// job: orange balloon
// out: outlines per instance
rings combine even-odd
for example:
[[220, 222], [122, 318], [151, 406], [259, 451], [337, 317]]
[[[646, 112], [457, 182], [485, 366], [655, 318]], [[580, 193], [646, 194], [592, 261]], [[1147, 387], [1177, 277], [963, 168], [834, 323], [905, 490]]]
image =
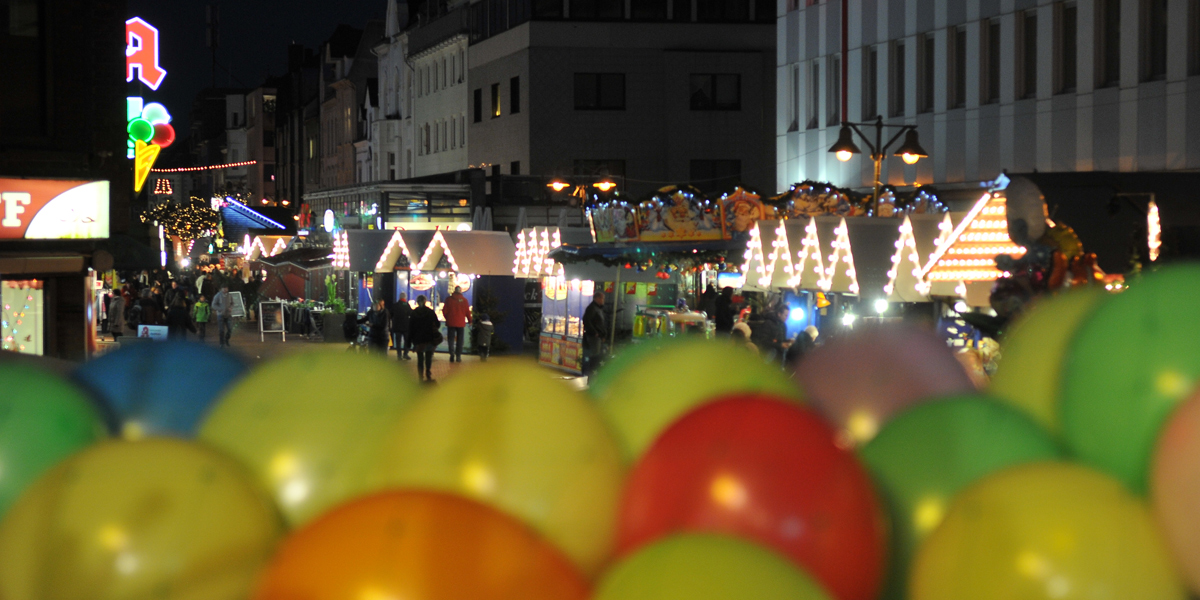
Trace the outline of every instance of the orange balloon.
[[1151, 467], [1150, 482], [1150, 497], [1154, 512], [1179, 569], [1194, 594], [1200, 592], [1200, 515], [1196, 509], [1200, 504], [1200, 416], [1200, 391], [1194, 391], [1189, 399], [1173, 412], [1159, 436]]
[[487, 506], [459, 497], [438, 492], [405, 490], [380, 493], [342, 505], [293, 533], [284, 543], [260, 581], [255, 600], [341, 600], [348, 599], [463, 600], [583, 600], [590, 594], [586, 583], [566, 558], [526, 526]]

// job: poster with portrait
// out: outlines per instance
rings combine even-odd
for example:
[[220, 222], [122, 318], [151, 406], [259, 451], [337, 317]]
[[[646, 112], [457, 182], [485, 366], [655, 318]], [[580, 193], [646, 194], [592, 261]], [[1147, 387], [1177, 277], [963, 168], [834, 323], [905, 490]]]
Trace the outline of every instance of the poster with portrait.
[[759, 195], [739, 187], [731, 193], [724, 196], [720, 201], [723, 216], [724, 238], [743, 241], [750, 239], [750, 231], [758, 220], [774, 218], [774, 210], [763, 203]]

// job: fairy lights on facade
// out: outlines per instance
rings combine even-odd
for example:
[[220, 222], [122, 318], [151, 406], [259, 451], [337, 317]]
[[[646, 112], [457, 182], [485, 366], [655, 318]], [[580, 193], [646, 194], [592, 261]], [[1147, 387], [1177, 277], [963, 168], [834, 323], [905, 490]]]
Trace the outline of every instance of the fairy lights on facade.
[[[895, 243], [896, 252], [891, 259], [892, 266], [887, 273], [889, 280], [884, 289], [884, 294], [890, 297], [895, 293], [898, 284], [911, 285], [916, 292], [921, 293], [922, 287], [920, 258], [916, 243], [916, 238], [910, 217], [906, 215], [899, 229], [900, 237]], [[911, 279], [907, 276], [911, 274]]]
[[989, 192], [980, 198], [957, 228], [946, 238], [939, 237], [939, 244], [922, 273], [929, 282], [960, 282], [954, 289], [958, 295], [965, 296], [965, 282], [982, 281], [992, 281], [1002, 276], [1002, 272], [995, 266], [995, 257], [1000, 254], [1008, 254], [1019, 258], [1026, 250], [1012, 241], [1007, 232], [1006, 201], [1002, 194]]
[[348, 237], [346, 231], [333, 234], [333, 242], [332, 267], [337, 268], [346, 269], [350, 268], [349, 256]]
[[818, 231], [815, 219], [810, 218], [804, 229], [805, 234], [801, 242], [801, 249], [796, 253], [797, 259], [794, 265], [793, 276], [789, 281], [790, 287], [821, 287], [825, 279], [825, 274], [824, 262], [821, 257], [820, 242]]
[[1150, 201], [1148, 208], [1147, 216], [1149, 260], [1154, 262], [1159, 257], [1161, 246], [1161, 225], [1158, 207], [1154, 201]]
[[376, 272], [385, 272], [393, 270], [396, 264], [401, 256], [406, 257], [411, 265], [412, 255], [403, 238], [400, 231], [396, 230], [378, 259], [376, 266]]
[[837, 286], [839, 291], [845, 290], [852, 294], [858, 294], [859, 290], [846, 219], [842, 218], [834, 231], [835, 238], [831, 245], [831, 250], [825, 272], [826, 276], [823, 288], [826, 291], [832, 291], [835, 282], [842, 284]]
[[250, 160], [241, 162], [207, 166], [197, 167], [167, 168], [163, 169], [150, 169], [150, 172], [161, 173], [191, 172], [231, 168], [237, 168], [257, 164], [257, 160]]
[[[451, 270], [457, 272], [459, 268], [448, 245], [443, 236], [441, 231], [437, 231], [421, 259], [414, 270], [424, 271], [436, 268], [436, 262], [433, 258], [436, 249], [440, 248], [443, 256], [447, 259]], [[432, 260], [434, 264], [429, 264]]]

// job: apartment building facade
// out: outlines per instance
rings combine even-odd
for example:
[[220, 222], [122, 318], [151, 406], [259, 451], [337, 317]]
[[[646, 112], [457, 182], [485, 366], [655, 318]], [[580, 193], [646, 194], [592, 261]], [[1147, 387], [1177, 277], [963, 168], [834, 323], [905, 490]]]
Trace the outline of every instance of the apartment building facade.
[[861, 154], [842, 164], [826, 150], [838, 139], [840, 121], [871, 121], [880, 116], [888, 123], [915, 125], [929, 157], [910, 167], [893, 156], [883, 161], [883, 183], [969, 188], [1002, 172], [1172, 171], [1200, 168], [1200, 1], [1191, 0], [779, 0], [776, 147], [776, 190], [809, 178], [860, 189], [872, 186], [872, 162]]

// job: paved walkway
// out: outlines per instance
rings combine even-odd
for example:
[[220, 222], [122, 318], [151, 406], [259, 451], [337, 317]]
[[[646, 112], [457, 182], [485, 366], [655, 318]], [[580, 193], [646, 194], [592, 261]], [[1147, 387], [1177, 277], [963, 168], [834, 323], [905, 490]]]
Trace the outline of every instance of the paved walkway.
[[[262, 341], [255, 322], [240, 322], [235, 325], [230, 341], [231, 350], [240, 355], [252, 365], [291, 353], [319, 347], [349, 349], [350, 345], [346, 342], [330, 343], [308, 339], [299, 335], [288, 335], [286, 343], [280, 334], [267, 334]], [[443, 379], [459, 369], [479, 362], [478, 356], [463, 354], [463, 363], [450, 363], [446, 353], [435, 353], [432, 369], [434, 381]], [[565, 373], [547, 368], [547, 374], [552, 377], [560, 378], [580, 389], [586, 386], [586, 378], [572, 377]], [[214, 345], [218, 344], [215, 324], [210, 324], [204, 344]], [[403, 361], [415, 378], [417, 374], [415, 353], [410, 353], [411, 360]], [[394, 351], [388, 351], [388, 359], [398, 360], [397, 355]], [[188, 333], [188, 341], [199, 341], [195, 334]], [[104, 335], [101, 342], [111, 341], [111, 337]], [[534, 360], [534, 357], [526, 356], [525, 359]]]

